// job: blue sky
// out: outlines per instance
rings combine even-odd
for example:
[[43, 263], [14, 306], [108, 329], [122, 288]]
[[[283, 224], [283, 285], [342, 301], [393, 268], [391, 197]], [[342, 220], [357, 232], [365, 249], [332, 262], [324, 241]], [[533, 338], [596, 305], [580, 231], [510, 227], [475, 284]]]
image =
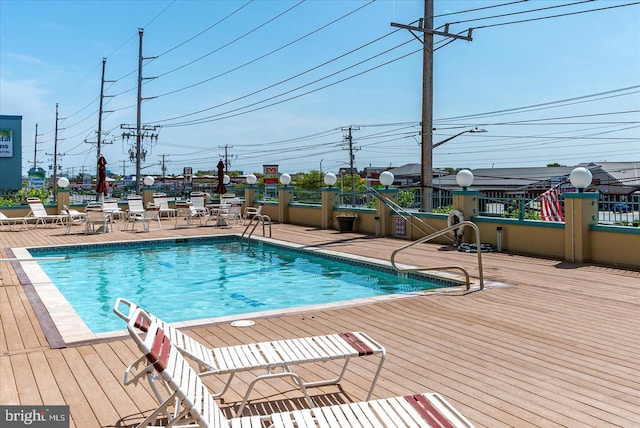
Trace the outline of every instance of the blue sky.
[[[0, 114], [23, 116], [23, 170], [33, 166], [35, 126], [38, 122], [37, 165], [48, 169], [54, 148], [55, 106], [59, 102], [59, 163], [63, 173], [95, 172], [96, 147], [84, 141], [96, 141], [102, 58], [106, 58], [105, 108], [103, 119], [103, 152], [113, 172], [132, 174], [136, 165], [128, 160], [132, 140], [123, 139], [120, 124], [136, 125], [138, 28], [144, 28], [143, 49], [144, 65], [143, 98], [141, 123], [160, 126], [157, 141], [146, 140], [145, 173], [161, 173], [159, 163], [164, 157], [169, 173], [180, 173], [185, 166], [198, 170], [213, 169], [226, 149], [231, 168], [249, 173], [262, 171], [262, 164], [278, 164], [282, 173], [318, 169], [335, 172], [349, 161], [343, 129], [354, 124], [355, 165], [360, 169], [370, 165], [394, 167], [420, 161], [420, 138], [422, 67], [421, 43], [409, 31], [390, 26], [391, 22], [410, 24], [423, 16], [425, 2], [404, 0], [210, 1], [92, 1], [0, 0]], [[554, 162], [572, 166], [585, 161], [640, 161], [640, 3], [632, 0], [571, 1], [531, 0], [435, 0], [435, 28], [448, 23], [450, 32], [457, 33], [473, 28], [473, 41], [435, 39], [434, 66], [434, 143], [477, 125], [488, 132], [462, 135], [433, 150], [433, 167], [508, 167], [541, 166]]]

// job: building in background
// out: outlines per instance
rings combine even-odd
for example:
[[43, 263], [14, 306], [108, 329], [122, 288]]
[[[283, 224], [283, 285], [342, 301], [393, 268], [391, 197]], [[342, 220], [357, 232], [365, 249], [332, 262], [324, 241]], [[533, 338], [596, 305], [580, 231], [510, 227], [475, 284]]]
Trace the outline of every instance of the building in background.
[[0, 193], [4, 193], [10, 190], [22, 189], [22, 116], [18, 116], [0, 115]]

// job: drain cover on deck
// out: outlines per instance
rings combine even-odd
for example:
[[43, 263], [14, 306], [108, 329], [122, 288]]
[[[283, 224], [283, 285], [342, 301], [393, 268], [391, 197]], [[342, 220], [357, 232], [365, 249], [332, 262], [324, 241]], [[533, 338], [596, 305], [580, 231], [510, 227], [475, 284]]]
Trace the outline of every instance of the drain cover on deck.
[[235, 321], [231, 322], [231, 326], [238, 327], [245, 327], [252, 326], [255, 324], [254, 321], [250, 320], [237, 320], [239, 321]]

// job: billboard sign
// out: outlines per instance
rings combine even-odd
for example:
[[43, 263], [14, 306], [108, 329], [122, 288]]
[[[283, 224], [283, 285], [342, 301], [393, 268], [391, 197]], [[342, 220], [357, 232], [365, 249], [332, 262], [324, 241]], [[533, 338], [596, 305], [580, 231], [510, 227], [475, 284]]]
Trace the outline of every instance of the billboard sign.
[[279, 170], [278, 165], [263, 165], [264, 181], [264, 185], [277, 185], [279, 176]]
[[9, 158], [13, 157], [13, 130], [0, 129], [0, 157], [4, 157]]
[[41, 189], [45, 187], [46, 177], [46, 171], [41, 168], [31, 168], [28, 172], [28, 188], [34, 188]]

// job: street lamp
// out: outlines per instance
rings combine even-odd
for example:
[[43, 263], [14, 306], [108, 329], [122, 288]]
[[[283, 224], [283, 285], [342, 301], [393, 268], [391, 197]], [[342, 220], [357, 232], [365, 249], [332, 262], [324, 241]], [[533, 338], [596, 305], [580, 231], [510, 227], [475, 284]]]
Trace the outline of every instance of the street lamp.
[[477, 127], [473, 127], [475, 128], [468, 129], [458, 133], [443, 140], [432, 145], [434, 146], [431, 147], [435, 148], [457, 137], [466, 133], [480, 133], [489, 132], [485, 129], [479, 128]]
[[335, 174], [331, 172], [329, 172], [324, 175], [324, 181], [326, 185], [330, 188], [337, 182], [337, 178]]
[[467, 169], [463, 169], [458, 172], [456, 176], [456, 180], [457, 184], [465, 190], [473, 183], [474, 177], [471, 171]]
[[584, 191], [585, 188], [591, 184], [592, 180], [592, 174], [587, 168], [581, 167], [577, 167], [571, 171], [570, 176], [570, 181], [573, 186], [577, 188], [580, 193]]
[[291, 177], [289, 174], [285, 173], [281, 175], [279, 179], [280, 183], [285, 186], [289, 185], [291, 181]]
[[257, 182], [257, 178], [254, 174], [250, 174], [246, 176], [246, 181], [249, 185], [253, 185]]
[[379, 179], [380, 183], [388, 189], [391, 184], [392, 186], [394, 179], [394, 174], [389, 171], [385, 171], [380, 174]]

